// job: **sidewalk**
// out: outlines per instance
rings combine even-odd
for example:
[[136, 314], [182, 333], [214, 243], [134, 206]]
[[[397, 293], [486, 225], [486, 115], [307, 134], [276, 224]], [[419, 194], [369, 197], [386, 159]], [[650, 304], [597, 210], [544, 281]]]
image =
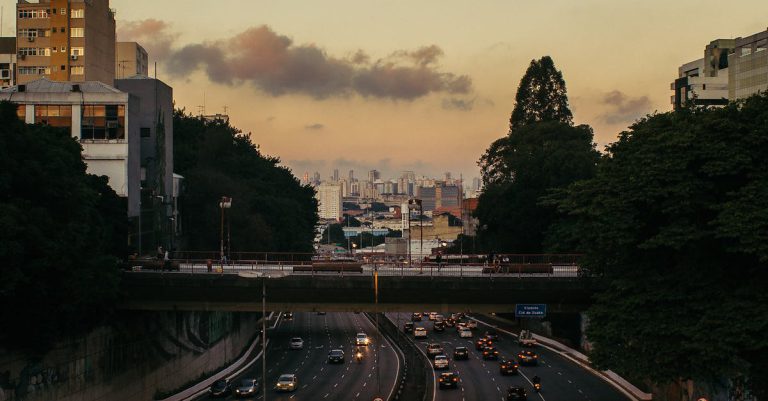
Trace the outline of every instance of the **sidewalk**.
[[[602, 379], [613, 386], [634, 401], [652, 401], [652, 394], [643, 392], [632, 384], [611, 370], [605, 371], [600, 371], [595, 369], [591, 366], [588, 356], [561, 343], [534, 333], [534, 337], [541, 346], [557, 353], [580, 366], [594, 375]], [[479, 323], [516, 337], [519, 335], [474, 318], [471, 318]], [[492, 319], [502, 322], [513, 323], [507, 319], [496, 316], [488, 316]]]
[[[162, 401], [187, 401], [201, 396], [207, 393], [210, 386], [217, 380], [224, 378], [231, 378], [240, 374], [251, 366], [262, 357], [263, 352], [260, 348], [261, 344], [261, 334], [253, 342], [241, 357], [230, 365], [213, 375], [176, 394], [161, 400]], [[281, 317], [279, 315], [271, 327], [267, 327], [267, 330], [275, 329]], [[273, 319], [274, 311], [267, 318], [268, 321]], [[265, 343], [269, 345], [269, 338]], [[258, 346], [258, 354], [254, 356], [256, 352]]]

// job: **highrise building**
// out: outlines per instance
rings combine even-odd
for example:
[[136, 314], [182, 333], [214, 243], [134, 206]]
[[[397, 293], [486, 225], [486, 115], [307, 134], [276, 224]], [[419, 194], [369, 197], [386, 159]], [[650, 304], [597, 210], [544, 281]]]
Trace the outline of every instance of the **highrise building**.
[[729, 89], [728, 96], [730, 100], [733, 100], [747, 97], [758, 92], [764, 92], [768, 91], [768, 50], [768, 30], [744, 38], [736, 38], [735, 41], [734, 51], [728, 56], [729, 70]]
[[136, 75], [149, 76], [148, 56], [147, 52], [142, 46], [135, 42], [116, 42], [115, 74], [117, 79], [129, 78]]
[[17, 83], [24, 84], [44, 77], [54, 81], [98, 81], [112, 86], [115, 76], [115, 12], [109, 8], [109, 0], [18, 0], [16, 17], [18, 66], [17, 73]]
[[342, 216], [342, 195], [341, 186], [337, 184], [323, 183], [317, 187], [316, 197], [318, 201], [318, 211], [320, 219], [334, 219], [339, 220]]
[[370, 170], [368, 174], [368, 180], [372, 183], [381, 178], [381, 174], [380, 173], [378, 170]]
[[354, 176], [354, 170], [349, 170], [349, 176], [348, 174], [349, 180], [351, 182], [355, 181]]
[[339, 180], [339, 171], [338, 169], [334, 169], [332, 175], [332, 181], [334, 182], [338, 182]]

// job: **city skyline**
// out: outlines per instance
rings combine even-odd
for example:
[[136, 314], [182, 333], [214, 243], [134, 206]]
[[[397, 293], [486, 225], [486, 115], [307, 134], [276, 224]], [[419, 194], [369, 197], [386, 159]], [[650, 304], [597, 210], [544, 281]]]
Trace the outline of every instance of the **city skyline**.
[[[480, 5], [439, 2], [377, 4], [340, 1], [297, 5], [278, 2], [205, 2], [160, 2], [112, 0], [110, 5], [117, 10], [118, 40], [136, 40], [149, 51], [150, 62], [158, 61], [157, 76], [174, 87], [176, 105], [195, 115], [203, 104], [207, 114], [223, 113], [226, 106], [233, 125], [248, 133], [265, 154], [278, 157], [300, 178], [304, 173], [378, 169], [387, 177], [406, 169], [437, 177], [447, 170], [468, 180], [478, 175], [477, 160], [492, 141], [505, 135], [518, 84], [531, 59], [551, 54], [566, 81], [575, 123], [593, 126], [599, 151], [637, 118], [651, 112], [671, 110], [669, 85], [681, 63], [700, 57], [705, 45], [715, 39], [745, 36], [765, 29], [768, 4], [754, 0], [741, 3], [755, 18], [723, 19], [718, 3], [686, 1], [670, 4], [660, 1], [618, 4], [604, 1], [533, 3], [486, 2]], [[12, 35], [15, 1], [3, 0], [3, 36]], [[223, 78], [223, 70], [237, 78]]]

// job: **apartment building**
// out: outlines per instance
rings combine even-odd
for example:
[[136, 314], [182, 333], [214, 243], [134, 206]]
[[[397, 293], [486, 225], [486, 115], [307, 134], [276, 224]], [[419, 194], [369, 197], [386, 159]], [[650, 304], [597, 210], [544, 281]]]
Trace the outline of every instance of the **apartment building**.
[[54, 81], [98, 81], [112, 86], [115, 76], [115, 12], [109, 8], [109, 0], [18, 0], [16, 17], [18, 66], [17, 73], [17, 83], [24, 84], [44, 77]]
[[343, 215], [342, 193], [341, 186], [337, 184], [325, 183], [325, 182], [316, 187], [316, 197], [318, 201], [318, 209], [320, 219], [332, 219], [336, 220], [340, 219]]
[[135, 42], [116, 42], [116, 48], [115, 69], [116, 79], [121, 79], [130, 78], [137, 75], [144, 76], [149, 76], [148, 53], [142, 46]]
[[16, 37], [0, 37], [0, 89], [9, 87], [15, 85], [16, 66], [17, 62], [16, 45]]
[[729, 69], [729, 99], [732, 100], [747, 97], [758, 92], [763, 92], [768, 91], [768, 50], [768, 29], [766, 30], [744, 38], [739, 38], [735, 39], [735, 45], [732, 53], [728, 55]]

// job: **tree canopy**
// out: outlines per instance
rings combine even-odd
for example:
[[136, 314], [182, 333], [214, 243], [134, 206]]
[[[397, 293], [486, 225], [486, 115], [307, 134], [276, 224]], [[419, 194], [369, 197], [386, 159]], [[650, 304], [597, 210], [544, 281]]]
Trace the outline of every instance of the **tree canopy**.
[[40, 125], [27, 125], [18, 119], [14, 103], [2, 102], [0, 106], [0, 265], [0, 321], [4, 322], [0, 335], [2, 345], [42, 352], [57, 339], [84, 332], [100, 322], [115, 302], [118, 292], [117, 256], [124, 256], [127, 230], [126, 204], [108, 185], [106, 178], [87, 174], [79, 143], [63, 130]]
[[548, 121], [553, 121], [572, 124], [572, 114], [569, 108], [566, 88], [562, 73], [556, 69], [553, 60], [547, 55], [538, 60], [532, 60], [526, 72], [521, 80], [516, 94], [515, 105], [510, 120], [510, 131], [529, 124]]
[[194, 250], [210, 250], [219, 248], [221, 218], [218, 203], [221, 196], [230, 196], [233, 200], [227, 216], [231, 225], [232, 251], [311, 252], [315, 225], [317, 221], [317, 204], [312, 186], [302, 186], [286, 167], [280, 166], [278, 158], [263, 155], [251, 141], [250, 136], [222, 121], [208, 121], [185, 114], [181, 109], [174, 113], [174, 150], [175, 170], [185, 177], [185, 192], [182, 202], [182, 216], [184, 224], [186, 248]]
[[[590, 311], [589, 339], [595, 344], [591, 357], [598, 366], [660, 382], [689, 378], [709, 380], [751, 375], [751, 384], [768, 383], [768, 292], [768, 192], [768, 95], [761, 95], [717, 109], [689, 109], [650, 116], [636, 123], [607, 149], [594, 178], [576, 183], [552, 196], [546, 202], [557, 207], [561, 215], [548, 233], [548, 243], [552, 249], [586, 252], [585, 267], [604, 276], [612, 284]], [[765, 392], [753, 385], [753, 392]]]

